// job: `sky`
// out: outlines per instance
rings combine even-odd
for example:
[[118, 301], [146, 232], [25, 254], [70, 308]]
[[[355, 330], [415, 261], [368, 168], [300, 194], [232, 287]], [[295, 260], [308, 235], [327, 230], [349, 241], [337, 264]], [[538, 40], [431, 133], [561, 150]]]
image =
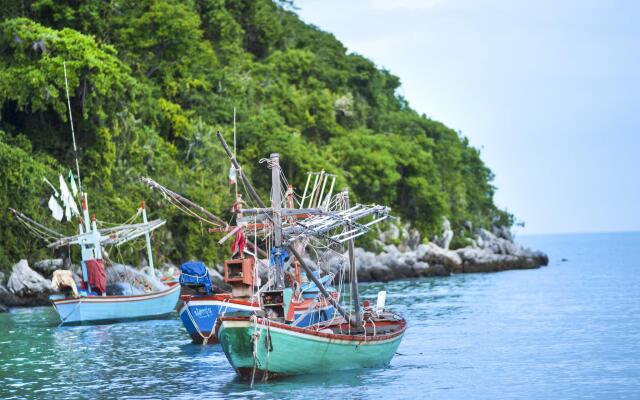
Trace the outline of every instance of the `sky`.
[[623, 231], [640, 230], [640, 134], [640, 1], [591, 0], [296, 0], [297, 12], [303, 20], [335, 35], [351, 52], [363, 55], [401, 78], [402, 85], [398, 93], [406, 98], [414, 109], [459, 131], [481, 150], [482, 158], [495, 174], [496, 203], [514, 214], [526, 226], [515, 231], [526, 234]]

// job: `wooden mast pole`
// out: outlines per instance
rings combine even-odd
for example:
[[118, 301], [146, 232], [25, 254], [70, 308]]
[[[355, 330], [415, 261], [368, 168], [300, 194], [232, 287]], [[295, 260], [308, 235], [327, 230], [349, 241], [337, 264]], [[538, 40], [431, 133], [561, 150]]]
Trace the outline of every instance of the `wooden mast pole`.
[[270, 166], [272, 173], [271, 204], [271, 207], [273, 211], [274, 241], [275, 251], [275, 260], [277, 269], [276, 276], [276, 289], [284, 289], [284, 267], [281, 256], [283, 248], [282, 247], [282, 231], [281, 206], [281, 183], [280, 176], [279, 153], [272, 153], [270, 156]]
[[[360, 301], [357, 272], [355, 263], [354, 246], [354, 240], [352, 236], [348, 242], [348, 247], [349, 263], [351, 280], [352, 298], [354, 303], [355, 315], [355, 326], [359, 327], [362, 326], [362, 315], [360, 305]], [[350, 209], [349, 194], [348, 190], [345, 187], [342, 192], [346, 209]], [[346, 228], [347, 231], [351, 230], [353, 224], [349, 223]]]

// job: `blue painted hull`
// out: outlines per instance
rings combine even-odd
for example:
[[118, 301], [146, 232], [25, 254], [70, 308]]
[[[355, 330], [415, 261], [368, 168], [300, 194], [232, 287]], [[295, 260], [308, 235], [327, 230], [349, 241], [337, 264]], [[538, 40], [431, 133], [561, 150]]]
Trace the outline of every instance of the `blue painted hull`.
[[[223, 300], [203, 299], [194, 298], [186, 301], [180, 312], [180, 317], [186, 330], [191, 337], [193, 342], [203, 344], [214, 344], [218, 343], [214, 330], [218, 317], [230, 313], [246, 312], [248, 314], [261, 309], [259, 307], [246, 304], [231, 303]], [[332, 305], [323, 308], [311, 311], [299, 311], [294, 314], [294, 322], [295, 326], [304, 327], [315, 324], [319, 322], [331, 319], [335, 311]]]
[[228, 313], [246, 312], [251, 313], [260, 309], [258, 307], [246, 304], [231, 303], [227, 301], [214, 299], [201, 299], [196, 298], [186, 301], [180, 312], [180, 318], [184, 326], [194, 342], [204, 344], [213, 344], [218, 343], [214, 333], [215, 325], [219, 316]]
[[53, 299], [52, 302], [61, 319], [62, 324], [107, 323], [135, 319], [148, 319], [164, 317], [169, 314], [175, 309], [180, 293], [180, 285], [176, 284], [163, 291], [133, 296], [94, 296], [75, 298], [65, 298]]

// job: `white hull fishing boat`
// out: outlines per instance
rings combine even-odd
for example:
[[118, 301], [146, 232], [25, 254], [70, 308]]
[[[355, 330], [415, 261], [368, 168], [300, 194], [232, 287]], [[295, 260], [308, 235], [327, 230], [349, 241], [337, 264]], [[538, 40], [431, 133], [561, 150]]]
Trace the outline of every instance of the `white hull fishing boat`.
[[[81, 258], [81, 271], [80, 282], [76, 282], [71, 270], [60, 270], [54, 271], [53, 287], [63, 293], [51, 295], [50, 299], [63, 324], [99, 323], [135, 319], [159, 318], [170, 313], [175, 309], [180, 292], [180, 287], [176, 282], [164, 283], [157, 279], [155, 275], [150, 237], [152, 231], [164, 225], [165, 221], [160, 219], [148, 221], [144, 201], [131, 221], [141, 216], [143, 223], [131, 223], [99, 229], [95, 214], [90, 217], [88, 205], [88, 196], [82, 187], [68, 89], [67, 96], [74, 152], [76, 159], [77, 186], [73, 173], [69, 171], [69, 183], [60, 175], [60, 193], [45, 177], [44, 179], [55, 193], [51, 195], [48, 204], [54, 219], [62, 221], [65, 216], [67, 222], [77, 221], [78, 235], [66, 236], [37, 222], [15, 209], [11, 209], [17, 219], [31, 232], [48, 243], [48, 247], [54, 249], [76, 245], [80, 248]], [[136, 272], [138, 280], [144, 280], [144, 290], [136, 288], [137, 292], [130, 295], [108, 293], [105, 265], [106, 254], [104, 248], [110, 246], [119, 246], [142, 236], [145, 237], [148, 260], [149, 274]], [[81, 214], [76, 204], [78, 195], [82, 208]], [[65, 86], [67, 82], [65, 65], [64, 70]], [[132, 282], [128, 282], [130, 289], [134, 289]], [[58, 197], [63, 204], [64, 208], [58, 203]]]
[[54, 295], [50, 298], [55, 309], [64, 323], [69, 325], [74, 324], [116, 322], [139, 319], [153, 319], [166, 317], [174, 311], [180, 292], [180, 284], [172, 283], [164, 290], [140, 295], [126, 296], [91, 296], [75, 298], [69, 298], [65, 296]]

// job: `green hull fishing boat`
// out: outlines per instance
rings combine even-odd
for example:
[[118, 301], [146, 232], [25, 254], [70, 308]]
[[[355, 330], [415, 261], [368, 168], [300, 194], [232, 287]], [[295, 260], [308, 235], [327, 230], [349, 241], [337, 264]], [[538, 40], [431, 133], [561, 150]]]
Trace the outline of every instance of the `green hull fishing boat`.
[[256, 317], [222, 317], [218, 327], [218, 336], [228, 360], [242, 378], [246, 379], [287, 376], [321, 372], [354, 369], [383, 367], [387, 366], [395, 354], [406, 329], [406, 322], [401, 318], [392, 314], [383, 314], [378, 316], [375, 325], [366, 326], [366, 332], [349, 332], [351, 327], [347, 322], [328, 324], [322, 324], [309, 328], [301, 328]]
[[[319, 373], [337, 370], [382, 367], [387, 366], [395, 354], [407, 327], [405, 319], [385, 310], [386, 291], [379, 292], [376, 307], [370, 307], [367, 300], [360, 304], [354, 249], [354, 239], [370, 231], [370, 227], [389, 218], [390, 208], [379, 205], [350, 205], [346, 188], [332, 196], [334, 179], [327, 185], [329, 175], [323, 171], [318, 174], [309, 173], [303, 194], [299, 200], [281, 169], [279, 154], [273, 152], [269, 159], [261, 159], [271, 171], [270, 207], [266, 206], [244, 174], [222, 136], [219, 132], [218, 137], [255, 205], [241, 210], [243, 215], [236, 218], [239, 228], [251, 233], [252, 226], [255, 248], [264, 247], [263, 253], [269, 257], [261, 263], [267, 268], [269, 279], [255, 294], [259, 308], [248, 314], [228, 313], [217, 318], [215, 333], [228, 360], [240, 376], [251, 380], [252, 385], [257, 376], [265, 380], [271, 377]], [[338, 292], [329, 292], [320, 278], [321, 271], [336, 271], [339, 278]], [[319, 315], [311, 324], [303, 325], [300, 318], [295, 318], [295, 309], [309, 301], [308, 313]], [[350, 287], [341, 283], [347, 280], [351, 283], [351, 307], [345, 308], [339, 301], [342, 289]], [[320, 318], [321, 310], [318, 305], [324, 302], [330, 303], [337, 312], [326, 318]], [[308, 284], [314, 284], [318, 291], [315, 300], [308, 298], [302, 286]], [[260, 261], [254, 251], [255, 265]]]

